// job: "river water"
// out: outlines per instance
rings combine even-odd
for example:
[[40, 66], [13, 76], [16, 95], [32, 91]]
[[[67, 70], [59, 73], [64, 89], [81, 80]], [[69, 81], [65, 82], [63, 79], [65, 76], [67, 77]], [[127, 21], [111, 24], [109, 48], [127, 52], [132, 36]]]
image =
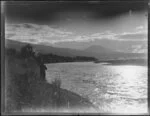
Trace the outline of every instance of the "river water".
[[148, 86], [147, 85], [148, 81], [147, 80], [147, 69], [149, 69], [145, 66], [122, 65], [108, 65], [99, 63], [85, 62], [77, 62], [75, 63], [65, 63], [47, 64], [47, 68], [46, 77], [49, 83], [51, 83], [54, 79], [55, 78], [60, 78], [62, 82], [61, 88], [63, 88], [69, 90], [89, 99], [90, 101], [98, 107], [100, 112], [111, 113], [147, 113], [148, 109], [147, 107], [148, 103], [147, 98], [148, 94], [147, 93]]

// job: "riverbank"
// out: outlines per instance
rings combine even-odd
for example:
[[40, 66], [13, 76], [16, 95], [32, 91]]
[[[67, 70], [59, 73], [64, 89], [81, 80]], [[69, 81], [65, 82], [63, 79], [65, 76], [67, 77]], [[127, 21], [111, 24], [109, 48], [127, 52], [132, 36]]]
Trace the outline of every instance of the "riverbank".
[[5, 66], [6, 86], [7, 90], [6, 95], [6, 108], [7, 112], [11, 112], [18, 111], [16, 112], [25, 111], [29, 111], [33, 112], [37, 109], [48, 109], [46, 110], [52, 112], [56, 110], [60, 111], [64, 109], [63, 111], [68, 111], [85, 112], [96, 111], [94, 105], [87, 99], [77, 94], [67, 90], [61, 88], [61, 87], [56, 90], [53, 85], [44, 80], [40, 77], [40, 68], [35, 59], [31, 57], [24, 59], [26, 58], [18, 58], [14, 56], [7, 56], [5, 60]]

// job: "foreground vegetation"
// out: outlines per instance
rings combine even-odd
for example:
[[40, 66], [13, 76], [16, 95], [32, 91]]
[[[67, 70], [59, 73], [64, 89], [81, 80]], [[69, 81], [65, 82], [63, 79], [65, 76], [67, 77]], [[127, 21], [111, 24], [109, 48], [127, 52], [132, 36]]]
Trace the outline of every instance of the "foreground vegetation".
[[[23, 47], [20, 51], [17, 51], [13, 49], [6, 50], [5, 64], [6, 89], [7, 87], [6, 94], [6, 110], [7, 112], [22, 111], [27, 111], [27, 112], [31, 111], [33, 112], [40, 109], [46, 110], [50, 112], [66, 110], [69, 111], [83, 112], [88, 112], [92, 110], [95, 110], [95, 107], [89, 100], [82, 97], [77, 94], [67, 90], [61, 88], [61, 80], [56, 78], [52, 83], [48, 83], [46, 79], [46, 76], [41, 73], [41, 69], [41, 65], [44, 65], [43, 59], [37, 54], [33, 51], [32, 46], [28, 45]], [[45, 70], [42, 71], [43, 72], [45, 72]]]

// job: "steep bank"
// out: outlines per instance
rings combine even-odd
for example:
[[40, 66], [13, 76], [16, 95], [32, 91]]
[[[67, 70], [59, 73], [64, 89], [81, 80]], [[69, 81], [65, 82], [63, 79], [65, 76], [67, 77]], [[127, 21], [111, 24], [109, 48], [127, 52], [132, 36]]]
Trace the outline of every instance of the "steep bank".
[[63, 110], [72, 111], [82, 111], [87, 112], [93, 110], [95, 111], [94, 105], [91, 103], [86, 99], [70, 91], [60, 88], [59, 91], [59, 96], [54, 94], [57, 92], [53, 85], [48, 83], [48, 82], [43, 80], [40, 76], [40, 68], [37, 62], [34, 58], [31, 57], [26, 59], [22, 58], [18, 58], [14, 56], [8, 56], [10, 57], [6, 57], [5, 64], [6, 64], [5, 69], [6, 69], [5, 73], [6, 81], [6, 86], [7, 90], [6, 95], [6, 106], [7, 112], [20, 111], [24, 110], [27, 111], [34, 111], [39, 110], [54, 111], [55, 109], [60, 110], [65, 109]]

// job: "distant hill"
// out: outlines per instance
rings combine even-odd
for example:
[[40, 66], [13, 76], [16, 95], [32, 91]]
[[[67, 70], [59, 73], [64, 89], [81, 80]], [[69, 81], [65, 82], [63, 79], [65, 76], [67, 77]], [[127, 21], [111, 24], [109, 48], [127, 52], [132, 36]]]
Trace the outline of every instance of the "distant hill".
[[[50, 53], [63, 56], [79, 56], [79, 55], [83, 56], [84, 52], [83, 54], [83, 51], [73, 50], [75, 49], [61, 48], [57, 48], [49, 46], [43, 45], [33, 44], [29, 44], [32, 46], [33, 46], [34, 49], [37, 49], [35, 50], [44, 54], [48, 54]], [[28, 43], [11, 40], [8, 40], [8, 38], [5, 43], [7, 43], [4, 45], [8, 48], [15, 48], [16, 50], [20, 50], [21, 47], [27, 44]]]
[[142, 53], [128, 53], [115, 51], [108, 48], [106, 48], [102, 46], [96, 45], [94, 45], [89, 47], [83, 50], [86, 51], [84, 52], [91, 54], [91, 55], [96, 57], [96, 58], [105, 60], [110, 59], [126, 59], [141, 58], [145, 58], [146, 56], [146, 54]]
[[[44, 45], [32, 44], [31, 44], [33, 47], [34, 48], [38, 51], [44, 54], [48, 54], [51, 53], [56, 55], [65, 56], [73, 57], [74, 56], [81, 56], [94, 57], [100, 60], [101, 60], [118, 59], [123, 58], [127, 59], [141, 57], [139, 58], [144, 57], [146, 56], [146, 55], [142, 53], [123, 53], [115, 51], [112, 50], [101, 46], [90, 46], [89, 48], [82, 50], [78, 50], [66, 48], [58, 48]], [[8, 40], [8, 38], [5, 42], [6, 44], [4, 45], [8, 48], [16, 48], [14, 49], [18, 50], [23, 46], [27, 44], [27, 43], [20, 42], [12, 40]]]
[[115, 53], [117, 52], [112, 50], [108, 48], [106, 48], [98, 45], [95, 45], [91, 46], [85, 49], [84, 51], [89, 52], [101, 54], [106, 54], [111, 53]]

